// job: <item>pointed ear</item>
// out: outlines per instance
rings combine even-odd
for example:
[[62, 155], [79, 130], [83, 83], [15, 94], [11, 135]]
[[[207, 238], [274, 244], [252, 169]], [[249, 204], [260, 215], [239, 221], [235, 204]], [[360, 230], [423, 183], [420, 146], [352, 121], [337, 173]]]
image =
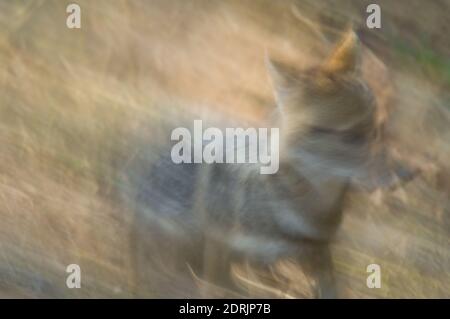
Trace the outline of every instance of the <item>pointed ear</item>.
[[265, 59], [266, 68], [268, 72], [273, 86], [275, 90], [285, 89], [292, 85], [294, 80], [295, 76], [294, 72], [285, 65], [272, 59], [266, 54]]
[[270, 58], [266, 53], [265, 59], [265, 63], [273, 89], [275, 98], [278, 106], [281, 107], [285, 104], [286, 100], [292, 92], [294, 87], [297, 82], [298, 85], [297, 75], [297, 71], [282, 63], [276, 61]]
[[360, 45], [358, 37], [353, 30], [349, 30], [343, 37], [340, 42], [335, 48], [330, 55], [326, 60], [322, 67], [323, 70], [329, 73], [343, 74], [347, 74], [352, 73], [359, 71], [361, 55], [360, 50]]

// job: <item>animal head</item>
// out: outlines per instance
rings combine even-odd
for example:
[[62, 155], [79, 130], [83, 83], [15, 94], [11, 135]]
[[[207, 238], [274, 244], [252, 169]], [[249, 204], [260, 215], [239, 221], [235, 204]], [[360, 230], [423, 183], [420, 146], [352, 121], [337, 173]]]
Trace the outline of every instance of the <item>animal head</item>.
[[361, 67], [361, 50], [359, 40], [356, 34], [351, 30], [344, 35], [341, 40], [322, 63], [314, 67], [304, 70], [298, 70], [278, 62], [267, 59], [267, 65], [274, 89], [277, 103], [281, 116], [284, 139], [284, 150], [292, 156], [297, 157], [310, 166], [315, 166], [321, 171], [339, 176], [363, 179], [367, 176], [377, 175], [384, 172], [377, 172], [369, 171], [376, 167], [379, 170], [388, 170], [385, 152], [379, 148], [380, 124], [377, 120], [377, 105], [372, 91], [362, 76]]

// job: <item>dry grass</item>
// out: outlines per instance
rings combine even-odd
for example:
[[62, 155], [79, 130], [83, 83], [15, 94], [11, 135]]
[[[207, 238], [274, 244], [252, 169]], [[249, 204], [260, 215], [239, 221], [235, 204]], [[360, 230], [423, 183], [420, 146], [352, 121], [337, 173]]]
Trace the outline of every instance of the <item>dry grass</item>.
[[[351, 18], [358, 27], [364, 20], [365, 2], [342, 1], [339, 7], [329, 1], [139, 1], [114, 0], [78, 1], [82, 8], [82, 30], [69, 30], [65, 26], [67, 0], [5, 1], [0, 6], [0, 295], [4, 297], [134, 297], [138, 286], [134, 257], [138, 252], [133, 241], [133, 211], [122, 204], [116, 191], [118, 171], [129, 156], [127, 136], [148, 118], [156, 118], [154, 104], [208, 105], [231, 115], [247, 118], [259, 118], [271, 109], [273, 100], [264, 67], [264, 51], [298, 65], [308, 65], [323, 57], [337, 33]], [[401, 189], [368, 195], [359, 193], [350, 195], [345, 220], [332, 248], [339, 281], [345, 297], [450, 297], [450, 173], [448, 159], [450, 154], [448, 97], [450, 61], [447, 19], [450, 13], [450, 3], [443, 1], [428, 3], [421, 1], [380, 1], [383, 11], [383, 29], [379, 31], [362, 30], [362, 39], [377, 55], [367, 50], [366, 61], [368, 72], [382, 102], [397, 107], [392, 126], [398, 149], [423, 169], [422, 175]], [[235, 271], [250, 287], [253, 296], [308, 296], [306, 279], [290, 262], [282, 262], [277, 268], [271, 287], [259, 285], [261, 278], [244, 267]], [[367, 289], [365, 267], [372, 262], [381, 264], [384, 284], [381, 289]], [[82, 289], [70, 290], [65, 287], [65, 267], [73, 262], [82, 267]], [[404, 10], [407, 6], [420, 17], [405, 16]]]

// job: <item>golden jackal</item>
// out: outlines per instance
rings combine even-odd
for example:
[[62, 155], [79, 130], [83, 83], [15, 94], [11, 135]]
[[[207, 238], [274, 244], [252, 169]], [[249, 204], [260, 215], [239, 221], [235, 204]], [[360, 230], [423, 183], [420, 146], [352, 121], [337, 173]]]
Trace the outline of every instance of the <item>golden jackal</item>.
[[[217, 282], [225, 282], [230, 273], [230, 261], [249, 260], [258, 265], [268, 265], [281, 258], [295, 258], [306, 272], [316, 279], [319, 296], [324, 297], [337, 297], [328, 245], [341, 220], [343, 199], [350, 185], [355, 182], [371, 188], [380, 183], [389, 184], [394, 171], [406, 173], [388, 163], [383, 149], [379, 147], [379, 138], [382, 128], [376, 120], [377, 106], [371, 90], [360, 73], [360, 45], [355, 32], [349, 31], [322, 65], [301, 71], [267, 59], [267, 66], [273, 83], [277, 106], [272, 126], [280, 128], [280, 154], [279, 171], [272, 175], [260, 175], [257, 164], [175, 164], [170, 157], [170, 144], [156, 147], [144, 143], [126, 172], [127, 185], [126, 194], [135, 207], [139, 217], [139, 226], [146, 231], [142, 238], [151, 238], [163, 252], [148, 258], [156, 258], [170, 252], [177, 256], [181, 268], [190, 265], [201, 277]], [[171, 140], [169, 132], [164, 140]]]

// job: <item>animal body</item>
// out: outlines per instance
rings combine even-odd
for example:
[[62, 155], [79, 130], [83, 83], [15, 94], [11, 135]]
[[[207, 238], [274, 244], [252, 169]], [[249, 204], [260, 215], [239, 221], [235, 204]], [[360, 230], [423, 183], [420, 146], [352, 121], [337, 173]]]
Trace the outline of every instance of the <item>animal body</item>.
[[[189, 266], [203, 279], [225, 285], [229, 285], [231, 261], [247, 260], [264, 268], [283, 258], [295, 259], [317, 284], [317, 295], [324, 298], [337, 297], [329, 244], [340, 223], [345, 196], [353, 183], [367, 184], [370, 189], [381, 184], [390, 185], [390, 173], [397, 168], [390, 164], [379, 142], [382, 128], [377, 121], [377, 107], [372, 91], [360, 73], [360, 45], [355, 32], [349, 31], [323, 63], [306, 70], [298, 70], [267, 58], [267, 67], [273, 84], [277, 106], [271, 127], [280, 127], [280, 162], [277, 174], [261, 175], [257, 164], [228, 164], [224, 163], [202, 164], [174, 163], [170, 156], [170, 133], [165, 136], [166, 143], [157, 147], [144, 143], [138, 147], [137, 156], [125, 169], [126, 196], [133, 204], [139, 218], [138, 226], [144, 230], [143, 238], [152, 238], [165, 253], [172, 253], [181, 268]], [[183, 125], [173, 119], [172, 127]], [[160, 258], [156, 254], [148, 258]]]

